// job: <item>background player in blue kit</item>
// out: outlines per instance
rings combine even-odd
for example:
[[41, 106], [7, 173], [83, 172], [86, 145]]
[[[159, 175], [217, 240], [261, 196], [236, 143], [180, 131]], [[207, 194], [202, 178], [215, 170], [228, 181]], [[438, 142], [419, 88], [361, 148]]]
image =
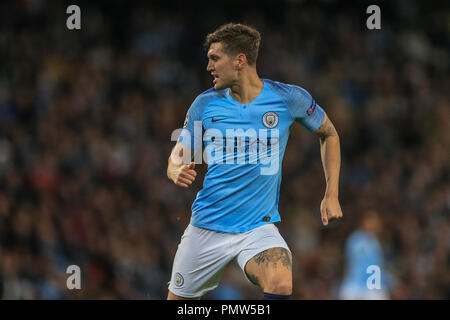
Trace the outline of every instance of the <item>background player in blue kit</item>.
[[321, 155], [327, 186], [320, 207], [322, 223], [326, 226], [330, 220], [343, 217], [338, 198], [338, 188], [340, 165], [340, 147], [338, 134], [325, 112], [314, 100], [308, 92], [300, 87], [259, 78], [256, 69], [256, 63], [261, 37], [257, 30], [242, 24], [226, 24], [207, 36], [205, 43], [209, 61], [207, 68], [214, 78], [214, 87], [198, 96], [188, 110], [183, 131], [168, 160], [167, 176], [177, 185], [187, 187], [196, 179], [195, 162], [183, 163], [181, 158], [187, 154], [200, 154], [204, 142], [208, 165], [203, 188], [198, 194], [192, 206], [192, 217], [179, 245], [174, 261], [169, 289], [168, 299], [199, 298], [218, 285], [223, 268], [231, 261], [237, 262], [249, 280], [263, 289], [265, 299], [289, 299], [292, 293], [292, 258], [290, 250], [273, 223], [280, 221], [278, 205], [281, 176], [281, 165], [291, 125], [297, 121], [320, 138]]
[[[348, 238], [345, 245], [346, 267], [345, 277], [339, 287], [338, 294], [338, 299], [349, 300], [361, 299], [364, 300], [382, 300], [390, 298], [389, 293], [395, 282], [385, 268], [384, 263], [383, 250], [380, 242], [378, 239], [382, 229], [382, 223], [376, 210], [370, 210], [361, 214], [359, 228], [352, 232]], [[378, 286], [368, 286], [368, 279], [371, 275], [373, 266], [377, 268], [377, 272], [379, 277]]]

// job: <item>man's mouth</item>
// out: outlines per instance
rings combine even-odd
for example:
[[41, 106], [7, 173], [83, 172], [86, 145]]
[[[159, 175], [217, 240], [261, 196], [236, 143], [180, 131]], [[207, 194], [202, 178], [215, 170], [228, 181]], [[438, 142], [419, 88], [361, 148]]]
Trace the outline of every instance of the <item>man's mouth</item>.
[[218, 76], [213, 74], [214, 79], [213, 80], [213, 84], [216, 84], [217, 80], [219, 77]]

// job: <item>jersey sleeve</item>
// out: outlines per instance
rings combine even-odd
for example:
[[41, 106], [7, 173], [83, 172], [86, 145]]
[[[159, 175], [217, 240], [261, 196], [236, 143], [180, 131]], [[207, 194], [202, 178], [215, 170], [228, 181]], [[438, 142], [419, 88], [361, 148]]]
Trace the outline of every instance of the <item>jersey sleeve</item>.
[[202, 116], [205, 105], [205, 100], [200, 96], [198, 96], [191, 105], [187, 112], [182, 131], [178, 139], [178, 141], [186, 147], [190, 148], [193, 150], [197, 150], [201, 148], [202, 142], [203, 133]]
[[294, 120], [304, 126], [308, 130], [312, 132], [316, 131], [321, 125], [324, 119], [324, 110], [317, 104], [308, 91], [298, 86], [292, 85], [289, 91], [289, 107]]

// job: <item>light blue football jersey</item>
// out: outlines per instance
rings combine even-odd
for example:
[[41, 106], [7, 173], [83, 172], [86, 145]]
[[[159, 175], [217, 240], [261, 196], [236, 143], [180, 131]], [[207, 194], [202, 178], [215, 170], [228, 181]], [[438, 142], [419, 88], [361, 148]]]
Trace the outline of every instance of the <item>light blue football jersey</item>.
[[203, 161], [209, 164], [203, 187], [198, 193], [192, 207], [191, 224], [197, 227], [224, 232], [239, 233], [248, 231], [265, 224], [281, 221], [278, 209], [279, 195], [281, 180], [281, 165], [291, 126], [296, 121], [312, 132], [318, 129], [324, 120], [324, 112], [307, 91], [298, 86], [262, 79], [264, 85], [261, 93], [251, 102], [247, 104], [238, 103], [229, 93], [229, 89], [219, 90], [212, 88], [199, 95], [189, 108], [183, 130], [178, 140], [182, 144], [196, 151], [201, 157], [196, 162]]

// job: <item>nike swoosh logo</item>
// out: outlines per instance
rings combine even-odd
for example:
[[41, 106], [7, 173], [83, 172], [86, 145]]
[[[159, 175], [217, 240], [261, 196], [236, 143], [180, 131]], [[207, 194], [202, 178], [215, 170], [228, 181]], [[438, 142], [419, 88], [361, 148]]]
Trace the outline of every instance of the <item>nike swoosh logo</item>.
[[213, 116], [212, 121], [212, 122], [216, 122], [219, 121], [227, 119], [225, 118], [214, 119], [214, 118]]

